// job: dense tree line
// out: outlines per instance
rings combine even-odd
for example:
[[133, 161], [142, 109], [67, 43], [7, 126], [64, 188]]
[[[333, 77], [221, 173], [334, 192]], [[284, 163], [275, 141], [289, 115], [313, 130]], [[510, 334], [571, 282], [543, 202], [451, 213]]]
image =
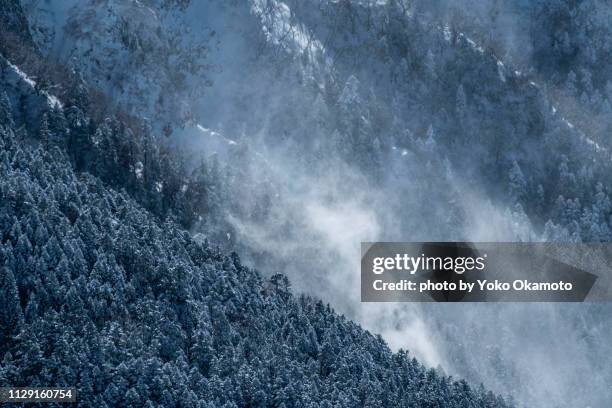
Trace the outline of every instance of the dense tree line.
[[[3, 309], [1, 380], [6, 384], [46, 384], [52, 379], [83, 387], [84, 405], [112, 406], [125, 396], [128, 406], [197, 406], [309, 406], [505, 406], [499, 398], [423, 368], [403, 352], [392, 355], [384, 344], [314, 300], [290, 296], [286, 280], [278, 275], [269, 281], [205, 244], [190, 239], [183, 227], [211, 236], [231, 230], [225, 213], [256, 221], [271, 216], [278, 187], [250, 173], [256, 154], [247, 142], [258, 134], [322, 180], [342, 160], [373, 185], [387, 183], [398, 188], [386, 191], [388, 203], [410, 207], [397, 221], [406, 232], [440, 230], [449, 236], [460, 237], [466, 222], [457, 203], [461, 185], [482, 187], [491, 199], [510, 209], [512, 220], [526, 221], [544, 239], [608, 241], [612, 235], [609, 156], [590, 138], [594, 135], [561, 110], [575, 98], [593, 100], [606, 112], [606, 96], [601, 93], [604, 70], [595, 75], [583, 70], [587, 60], [578, 57], [565, 64], [558, 55], [541, 57], [541, 61], [561, 60], [560, 92], [547, 90], [532, 73], [524, 76], [499, 57], [495, 45], [478, 45], [455, 24], [446, 26], [407, 12], [405, 1], [370, 4], [349, 1], [327, 2], [309, 8], [306, 2], [290, 1], [289, 22], [306, 30], [311, 46], [295, 51], [295, 31], [269, 41], [258, 31], [263, 21], [272, 28], [284, 5], [271, 0], [255, 14], [245, 2], [228, 2], [226, 6], [248, 23], [241, 26], [254, 62], [235, 87], [245, 92], [231, 95], [234, 108], [223, 130], [242, 137], [225, 164], [212, 159], [188, 167], [177, 152], [165, 149], [158, 127], [119, 111], [100, 93], [89, 86], [78, 69], [45, 58], [35, 50], [17, 1], [9, 1], [0, 6], [2, 54], [37, 80], [31, 93], [56, 92], [64, 106], [34, 106], [29, 98], [10, 89], [0, 95], [0, 119], [2, 123], [1, 278]], [[575, 26], [549, 50], [544, 40], [541, 51], [560, 53], [580, 47], [583, 28]], [[538, 26], [555, 33], [553, 13], [543, 8]], [[126, 48], [137, 47], [140, 30], [124, 29]], [[559, 20], [579, 25], [572, 2], [566, 2], [570, 15]], [[11, 68], [2, 56], [2, 86]]]
[[[23, 88], [17, 91], [6, 88], [0, 94], [0, 114], [4, 117], [10, 116], [24, 142], [39, 144], [45, 149], [57, 148], [66, 154], [76, 172], [88, 172], [99, 177], [102, 181], [119, 189], [125, 189], [129, 194], [153, 213], [162, 218], [172, 215], [182, 226], [189, 227], [200, 216], [207, 213], [209, 190], [214, 189], [215, 182], [205, 162], [195, 170], [185, 167], [184, 156], [177, 151], [169, 149], [145, 121], [132, 122], [121, 115], [110, 115], [101, 120], [94, 119], [90, 113], [97, 101], [92, 102], [90, 93], [84, 82], [77, 82], [71, 92], [72, 97], [64, 101], [64, 106], [54, 105], [50, 107], [44, 97], [40, 97], [42, 89], [37, 86], [31, 87], [19, 79]], [[0, 56], [0, 66], [4, 83], [8, 85], [9, 77], [18, 78], [8, 60]], [[16, 114], [11, 114], [12, 109]]]
[[[57, 146], [40, 144], [29, 146], [17, 137], [10, 111], [3, 109], [0, 127], [0, 352], [0, 384], [4, 386], [77, 386], [80, 406], [173, 407], [293, 406], [508, 407], [502, 398], [426, 369], [404, 351], [392, 354], [380, 337], [372, 336], [316, 299], [292, 296], [287, 279], [279, 274], [266, 281], [255, 271], [244, 267], [236, 255], [224, 256], [206, 243], [198, 243], [175, 223], [154, 217], [125, 193], [117, 192], [89, 173], [75, 173], [67, 154]], [[43, 132], [52, 125], [43, 123]]]

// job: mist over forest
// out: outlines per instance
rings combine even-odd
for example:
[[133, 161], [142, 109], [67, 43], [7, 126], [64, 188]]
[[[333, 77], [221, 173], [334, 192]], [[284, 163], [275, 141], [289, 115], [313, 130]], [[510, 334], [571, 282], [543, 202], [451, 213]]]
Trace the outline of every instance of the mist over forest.
[[[130, 389], [161, 406], [174, 406], [166, 395], [129, 377], [144, 363], [134, 357], [144, 345], [130, 345], [134, 366], [119, 368], [120, 345], [133, 321], [160, 370], [198, 371], [183, 380], [193, 390], [248, 390], [226, 402], [221, 391], [208, 401], [213, 406], [305, 406], [306, 389], [287, 391], [289, 379], [279, 379], [270, 390], [254, 382], [267, 357], [282, 355], [281, 367], [322, 398], [311, 406], [467, 406], [606, 407], [612, 399], [612, 306], [607, 303], [561, 304], [458, 304], [360, 303], [359, 257], [361, 241], [606, 242], [612, 239], [612, 72], [612, 6], [601, 0], [474, 1], [368, 0], [162, 0], [10, 1], [0, 7], [4, 143], [5, 202], [27, 190], [41, 213], [55, 207], [69, 220], [52, 227], [60, 243], [49, 249], [31, 209], [0, 204], [0, 253], [6, 257], [3, 283], [21, 317], [11, 325], [34, 328], [42, 340], [52, 330], [38, 322], [48, 310], [77, 319], [68, 306], [79, 292], [101, 301], [85, 308], [117, 366], [100, 376], [92, 371], [91, 401], [111, 406]], [[2, 331], [10, 356], [0, 367], [0, 380], [38, 378], [32, 360], [36, 353], [55, 356], [58, 339], [49, 339], [42, 351], [30, 341], [27, 351], [18, 332]], [[367, 399], [367, 391], [390, 382], [398, 392], [384, 402]], [[173, 323], [146, 331], [143, 324], [156, 318], [139, 315], [154, 304], [156, 312]], [[34, 257], [49, 263], [43, 270], [59, 271], [63, 252], [67, 261], [57, 278], [46, 278]], [[67, 377], [82, 384], [83, 372], [62, 374], [60, 367], [45, 378]], [[260, 351], [247, 340], [259, 333], [272, 349]], [[119, 334], [105, 308], [130, 323]], [[243, 359], [245, 372], [235, 376], [226, 368]], [[262, 388], [266, 395], [285, 395], [271, 403], [254, 390]], [[432, 387], [416, 393], [410, 378]], [[118, 371], [126, 378], [122, 384], [109, 380]], [[350, 350], [336, 362], [329, 359], [341, 349]], [[447, 376], [468, 381], [450, 387]], [[243, 314], [258, 322], [248, 329]], [[86, 324], [72, 335], [93, 330]], [[158, 242], [139, 238], [150, 232]], [[164, 285], [179, 287], [167, 294]]]

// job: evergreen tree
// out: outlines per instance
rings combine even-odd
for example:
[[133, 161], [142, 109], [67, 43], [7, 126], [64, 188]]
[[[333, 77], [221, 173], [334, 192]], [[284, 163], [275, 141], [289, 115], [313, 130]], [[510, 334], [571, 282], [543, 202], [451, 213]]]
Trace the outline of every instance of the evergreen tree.
[[4, 125], [10, 128], [14, 126], [12, 111], [10, 101], [5, 90], [0, 93], [0, 125]]
[[49, 125], [48, 113], [45, 113], [42, 118], [38, 134], [39, 138], [42, 144], [46, 147], [48, 147], [53, 139]]
[[513, 163], [509, 173], [509, 182], [510, 194], [515, 202], [520, 203], [525, 197], [527, 193], [527, 183], [525, 179], [524, 175], [521, 169], [516, 160]]
[[12, 272], [6, 267], [0, 267], [0, 352], [6, 352], [9, 345], [13, 343], [14, 337], [18, 334], [22, 327], [23, 321], [23, 313], [21, 308], [20, 301], [15, 278]]

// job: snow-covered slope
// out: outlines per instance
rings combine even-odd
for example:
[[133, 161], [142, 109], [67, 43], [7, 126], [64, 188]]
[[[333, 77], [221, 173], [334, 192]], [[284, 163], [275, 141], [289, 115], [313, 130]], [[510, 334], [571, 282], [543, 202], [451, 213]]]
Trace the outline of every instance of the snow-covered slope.
[[111, 0], [105, 1], [89, 0], [84, 2], [58, 1], [45, 2], [23, 1], [24, 7], [30, 17], [31, 32], [41, 51], [78, 69], [92, 86], [100, 89], [117, 104], [130, 113], [154, 119], [153, 123], [160, 129], [165, 128], [168, 132], [174, 126], [188, 121], [193, 117], [192, 106], [194, 98], [202, 92], [207, 85], [206, 72], [208, 68], [206, 57], [209, 48], [213, 42], [203, 23], [198, 27], [186, 24], [187, 14], [180, 2], [118, 1]]
[[22, 109], [16, 109], [15, 119], [19, 123], [27, 124], [31, 128], [36, 128], [44, 112], [52, 108], [63, 108], [62, 102], [54, 95], [44, 90], [38, 89], [36, 85], [36, 81], [23, 72], [20, 68], [7, 59], [0, 55], [0, 74], [2, 78], [3, 87], [2, 91], [6, 92], [9, 100], [14, 102], [18, 101]]
[[[98, 87], [131, 112], [148, 117], [157, 130], [185, 124], [185, 129], [175, 130], [173, 139], [199, 156], [221, 158], [219, 210], [193, 228], [207, 237], [213, 228], [247, 259], [265, 271], [284, 270], [298, 289], [322, 296], [398, 347], [408, 347], [430, 365], [443, 364], [448, 370], [500, 389], [507, 380], [519, 399], [544, 406], [565, 401], [592, 401], [593, 406], [610, 395], [603, 382], [583, 382], [583, 373], [598, 356], [607, 355], [605, 338], [580, 325], [592, 308], [531, 308], [525, 305], [500, 307], [477, 328], [483, 333], [473, 336], [470, 321], [479, 309], [466, 304], [448, 323], [443, 308], [399, 306], [379, 307], [358, 305], [358, 241], [363, 240], [514, 240], [543, 239], [604, 240], [612, 236], [610, 199], [612, 168], [608, 152], [560, 108], [547, 84], [456, 27], [412, 11], [405, 1], [304, 1], [300, 0], [202, 1], [85, 1], [74, 7], [68, 2], [23, 0], [31, 18], [31, 31], [43, 51], [79, 68], [90, 84]], [[513, 358], [521, 350], [537, 346], [544, 330], [553, 345], [525, 359]], [[495, 340], [505, 318], [517, 323], [501, 345]], [[563, 359], [563, 353], [588, 356], [579, 364]], [[527, 324], [532, 320], [558, 320], [558, 324], [541, 326]], [[600, 320], [610, 317], [609, 307], [592, 313]], [[535, 370], [549, 381], [539, 382], [529, 374]], [[473, 353], [479, 340], [487, 352]], [[595, 337], [587, 346], [576, 339]]]

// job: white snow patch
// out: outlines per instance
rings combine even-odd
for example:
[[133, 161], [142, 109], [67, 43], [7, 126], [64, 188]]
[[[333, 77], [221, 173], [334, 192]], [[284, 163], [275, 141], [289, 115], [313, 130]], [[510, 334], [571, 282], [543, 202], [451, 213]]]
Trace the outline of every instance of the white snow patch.
[[484, 53], [484, 49], [473, 40], [467, 36], [463, 33], [460, 33], [459, 36], [460, 37], [465, 39], [472, 49], [476, 50], [477, 51], [482, 54]]
[[143, 177], [144, 166], [142, 162], [140, 161], [138, 161], [135, 166], [135, 167], [134, 171], [137, 179], [142, 179]]
[[484, 49], [472, 40], [468, 38], [467, 40], [471, 47], [478, 51], [480, 53], [484, 53]]
[[602, 147], [596, 142], [589, 138], [585, 136], [584, 138], [587, 144], [588, 144], [594, 147], [597, 152], [601, 152], [602, 151]]
[[33, 88], [35, 88], [36, 84], [36, 82], [32, 79], [25, 73], [18, 68], [20, 67], [18, 67], [7, 60], [8, 65], [21, 77], [23, 81]]
[[198, 130], [211, 136], [220, 138], [228, 144], [231, 145], [238, 145], [238, 142], [235, 141], [227, 138], [215, 131], [205, 127], [200, 124], [197, 124], [196, 126]]
[[158, 20], [158, 16], [156, 12], [150, 7], [142, 4], [139, 0], [135, 0], [135, 4], [143, 8], [144, 8], [150, 12], [156, 20]]
[[49, 94], [45, 91], [43, 91], [43, 93], [47, 98], [47, 100], [50, 106], [53, 107], [57, 107], [61, 109], [63, 109], [63, 105], [57, 97], [53, 95]]
[[499, 77], [502, 82], [506, 82], [506, 78], [504, 72], [504, 65], [502, 61], [498, 60], [497, 62], [498, 72]]
[[318, 40], [311, 37], [306, 29], [300, 25], [295, 25], [291, 23], [291, 10], [288, 5], [283, 2], [278, 2], [271, 4], [264, 0], [255, 0], [252, 6], [254, 13], [260, 17], [262, 24], [262, 29], [267, 38], [272, 44], [279, 45], [287, 45], [293, 48], [297, 53], [311, 52], [324, 49], [322, 43]]
[[[601, 153], [607, 153], [608, 151], [606, 148], [602, 147], [596, 142], [584, 134], [585, 133], [580, 132], [580, 138], [590, 146], [594, 148], [596, 152]], [[565, 118], [562, 118], [562, 121], [571, 129], [575, 129], [575, 126]]]
[[448, 43], [451, 39], [451, 33], [450, 29], [448, 25], [445, 25], [443, 28], [443, 32], [444, 38]]
[[[36, 86], [36, 81], [31, 78], [17, 66], [13, 64], [7, 60], [9, 67], [14, 70], [17, 75], [27, 84], [34, 90]], [[54, 107], [63, 108], [63, 105], [57, 97], [43, 90], [41, 93], [45, 96], [50, 107]]]

